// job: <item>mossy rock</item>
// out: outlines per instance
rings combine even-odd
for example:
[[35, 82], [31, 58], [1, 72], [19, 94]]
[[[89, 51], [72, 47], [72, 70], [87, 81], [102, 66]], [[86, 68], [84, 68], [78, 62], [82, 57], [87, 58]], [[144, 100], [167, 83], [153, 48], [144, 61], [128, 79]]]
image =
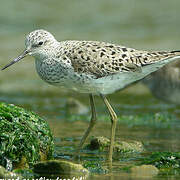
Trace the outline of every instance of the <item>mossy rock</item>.
[[142, 160], [140, 164], [150, 164], [155, 166], [160, 170], [161, 174], [180, 174], [180, 152], [152, 152], [151, 154], [147, 156], [143, 159]]
[[[144, 151], [144, 147], [142, 143], [138, 141], [127, 141], [129, 142], [123, 141], [116, 141], [114, 144], [114, 152], [142, 152]], [[87, 147], [91, 149], [92, 150], [99, 149], [103, 150], [109, 148], [110, 144], [110, 140], [108, 138], [102, 137], [96, 137], [92, 139], [90, 143]]]
[[7, 171], [4, 167], [0, 166], [0, 179], [15, 179], [20, 180], [24, 178], [20, 175], [13, 172], [11, 172]]
[[38, 161], [52, 158], [53, 147], [54, 149], [53, 138], [50, 129], [46, 121], [41, 118], [34, 113], [26, 110], [22, 108], [16, 106], [12, 104], [0, 103], [0, 127], [1, 131], [0, 136], [0, 140], [1, 144], [0, 149], [0, 164], [6, 168], [10, 170], [16, 168], [26, 168]]
[[157, 176], [159, 171], [155, 166], [151, 165], [142, 165], [140, 166], [135, 166], [130, 169], [132, 177], [135, 178], [146, 178], [144, 177], [149, 178], [155, 176]]
[[69, 178], [76, 177], [77, 180], [79, 177], [83, 177], [84, 178], [88, 176], [89, 172], [89, 171], [80, 164], [77, 164], [69, 161], [61, 160], [48, 160], [50, 161], [45, 161], [39, 162], [34, 165], [34, 171], [37, 175], [38, 173], [40, 177], [44, 176], [54, 178], [58, 177], [63, 178]]

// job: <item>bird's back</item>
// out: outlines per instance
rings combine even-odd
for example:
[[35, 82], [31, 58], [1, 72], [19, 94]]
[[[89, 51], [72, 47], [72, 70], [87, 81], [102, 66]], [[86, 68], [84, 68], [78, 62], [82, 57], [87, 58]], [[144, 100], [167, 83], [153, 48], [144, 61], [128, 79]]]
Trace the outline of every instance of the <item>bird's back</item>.
[[114, 74], [121, 72], [141, 72], [142, 68], [148, 65], [153, 64], [159, 61], [173, 57], [177, 55], [177, 52], [173, 51], [171, 52], [163, 51], [157, 52], [159, 51], [153, 52], [143, 51], [114, 44], [102, 42], [94, 41], [65, 41], [61, 43], [64, 48], [64, 59], [70, 59], [72, 67], [73, 67], [75, 72], [82, 73], [87, 73], [95, 75], [98, 78], [104, 77], [109, 75]]

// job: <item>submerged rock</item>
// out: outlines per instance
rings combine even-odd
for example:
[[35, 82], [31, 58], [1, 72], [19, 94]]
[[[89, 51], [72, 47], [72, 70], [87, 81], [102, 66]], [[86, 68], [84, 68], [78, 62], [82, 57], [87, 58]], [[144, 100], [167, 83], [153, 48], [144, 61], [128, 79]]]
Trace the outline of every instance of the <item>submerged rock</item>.
[[39, 162], [34, 165], [34, 172], [40, 175], [41, 176], [51, 177], [56, 178], [54, 177], [66, 178], [77, 177], [77, 179], [81, 177], [85, 178], [86, 177], [87, 177], [89, 173], [87, 169], [85, 169], [82, 165], [73, 163], [68, 161], [62, 160], [48, 160], [50, 161], [45, 161]]
[[11, 172], [7, 171], [4, 167], [0, 166], [0, 179], [15, 179], [19, 180], [23, 179], [22, 176], [19, 175], [13, 172]]
[[[144, 151], [144, 147], [142, 143], [138, 141], [133, 141], [129, 142], [123, 141], [116, 141], [114, 144], [114, 151], [119, 152], [142, 152]], [[101, 149], [108, 148], [110, 145], [110, 140], [108, 138], [102, 137], [96, 137], [92, 139], [89, 146], [88, 147], [93, 150], [97, 149]]]
[[46, 121], [41, 118], [34, 113], [23, 109], [12, 104], [0, 103], [0, 127], [1, 131], [0, 136], [0, 140], [1, 144], [0, 149], [0, 164], [6, 168], [6, 169], [11, 170], [15, 168], [28, 168], [32, 164], [40, 160], [48, 159], [52, 157], [53, 147], [53, 138], [49, 127]]
[[155, 166], [151, 165], [140, 165], [142, 166], [137, 166], [133, 167], [130, 169], [131, 173], [131, 176], [132, 174], [133, 178], [135, 177], [144, 178], [142, 177], [147, 177], [149, 178], [157, 175], [159, 171]]

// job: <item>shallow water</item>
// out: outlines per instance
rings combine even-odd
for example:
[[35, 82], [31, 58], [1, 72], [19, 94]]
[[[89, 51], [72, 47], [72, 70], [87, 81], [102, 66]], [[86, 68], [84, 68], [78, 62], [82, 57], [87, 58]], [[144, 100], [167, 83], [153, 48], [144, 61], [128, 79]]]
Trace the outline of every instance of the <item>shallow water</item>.
[[[158, 50], [179, 49], [180, 25], [180, 14], [179, 10], [180, 4], [180, 0], [167, 1], [169, 0], [162, 0], [158, 1], [154, 0], [148, 1], [140, 0], [136, 1], [126, 0], [119, 1], [115, 0], [108, 1], [104, 0], [99, 1], [93, 0], [88, 0], [84, 1], [80, 0], [75, 1], [57, 0], [51, 1], [45, 0], [33, 1], [26, 1], [20, 0], [14, 1], [10, 0], [1, 2], [0, 11], [0, 52], [0, 57], [1, 67], [14, 58], [24, 50], [24, 35], [35, 29], [42, 28], [51, 31], [59, 40], [72, 39], [98, 40], [112, 42], [142, 49], [156, 49]], [[28, 57], [17, 64], [0, 73], [0, 100], [18, 105], [34, 111], [45, 118], [49, 123], [56, 138], [57, 147], [64, 145], [68, 158], [86, 128], [87, 128], [89, 116], [79, 121], [71, 121], [66, 113], [66, 99], [73, 96], [88, 106], [88, 97], [85, 95], [81, 95], [47, 85], [36, 75], [33, 58]], [[180, 125], [179, 121], [174, 121], [167, 124], [159, 124], [148, 122], [140, 123], [132, 121], [133, 122], [119, 122], [117, 128], [117, 138], [143, 141], [146, 147], [150, 151], [179, 151], [180, 147], [179, 139], [180, 135], [179, 131]], [[133, 115], [146, 113], [167, 112], [171, 113], [179, 118], [180, 116], [179, 106], [165, 103], [155, 99], [143, 85], [137, 84], [127, 89], [109, 96], [116, 110], [118, 115]], [[97, 125], [92, 134], [95, 136], [108, 136], [107, 132], [110, 128], [110, 124], [105, 121], [98, 121]], [[133, 178], [127, 173], [114, 172], [112, 176], [101, 175], [95, 175], [89, 179], [108, 179], [111, 177], [116, 179], [122, 176], [124, 179]], [[105, 113], [105, 109], [100, 98], [97, 98], [97, 110], [100, 117]], [[57, 157], [62, 155], [57, 153]], [[115, 160], [114, 164], [118, 163]]]

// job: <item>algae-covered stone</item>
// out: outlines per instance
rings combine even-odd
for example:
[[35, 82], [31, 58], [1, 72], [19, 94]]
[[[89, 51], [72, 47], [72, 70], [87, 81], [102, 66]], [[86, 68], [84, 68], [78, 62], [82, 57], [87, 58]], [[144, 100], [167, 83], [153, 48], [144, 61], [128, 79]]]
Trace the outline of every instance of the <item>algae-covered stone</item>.
[[140, 165], [142, 166], [137, 166], [133, 167], [130, 169], [131, 173], [131, 174], [134, 178], [137, 177], [141, 178], [145, 177], [149, 177], [149, 178], [157, 175], [159, 171], [155, 166], [151, 165]]
[[0, 149], [0, 164], [10, 170], [13, 168], [27, 168], [31, 164], [43, 159], [47, 159], [51, 158], [53, 149], [53, 140], [51, 132], [47, 122], [32, 112], [25, 110], [24, 109], [11, 104], [0, 103], [0, 127], [1, 131], [0, 136], [0, 140], [1, 144]]
[[115, 150], [118, 152], [142, 152], [144, 151], [144, 147], [142, 143], [143, 142], [137, 141], [133, 141], [129, 142], [123, 141], [118, 141], [120, 142], [116, 142], [115, 145]]
[[15, 179], [19, 180], [23, 179], [21, 175], [15, 174], [17, 173], [7, 171], [4, 167], [0, 166], [0, 179]]
[[180, 175], [180, 152], [152, 152], [152, 153], [144, 158], [141, 162], [141, 164], [150, 164], [155, 166], [160, 170], [161, 174], [165, 174], [165, 175], [169, 174], [176, 175]]
[[89, 173], [87, 169], [85, 169], [82, 165], [73, 163], [68, 161], [62, 160], [48, 160], [50, 161], [45, 161], [36, 163], [34, 166], [34, 172], [40, 175], [40, 176], [53, 177], [69, 178], [72, 177], [86, 177], [88, 174]]
[[[142, 143], [138, 141], [132, 141], [128, 142], [124, 141], [116, 141], [114, 144], [114, 151], [119, 152], [140, 152], [144, 151], [144, 147]], [[87, 146], [91, 149], [102, 149], [106, 148], [110, 146], [110, 140], [108, 138], [102, 137], [96, 137], [92, 139], [89, 146]]]

